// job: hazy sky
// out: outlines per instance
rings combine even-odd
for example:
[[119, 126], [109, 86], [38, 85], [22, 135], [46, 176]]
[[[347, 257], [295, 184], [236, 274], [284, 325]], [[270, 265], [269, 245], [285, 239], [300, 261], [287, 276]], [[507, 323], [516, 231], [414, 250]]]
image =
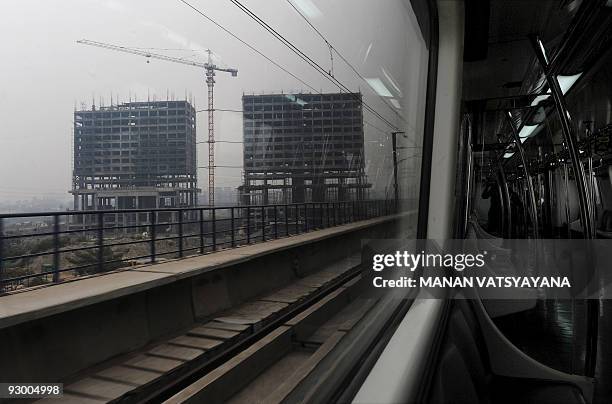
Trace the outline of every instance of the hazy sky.
[[[156, 49], [151, 52], [205, 61], [204, 49], [211, 48], [218, 64], [239, 69], [238, 78], [218, 73], [215, 97], [216, 108], [241, 109], [242, 93], [309, 91], [305, 86], [252, 51], [178, 0], [1, 0], [0, 5], [0, 119], [0, 199], [27, 199], [42, 194], [54, 197], [67, 197], [71, 184], [71, 143], [73, 110], [103, 99], [105, 104], [127, 101], [128, 97], [165, 99], [168, 93], [182, 100], [187, 92], [195, 97], [197, 110], [206, 108], [204, 75], [202, 69], [142, 57], [76, 44], [82, 38], [124, 46]], [[374, 88], [362, 80], [336, 55], [334, 62], [334, 76], [354, 91], [363, 91], [367, 103], [412, 137], [420, 135], [424, 100], [426, 55], [414, 16], [404, 0], [291, 0], [365, 78], [374, 80]], [[192, 4], [317, 89], [334, 93], [338, 89], [255, 23], [228, 0], [188, 0]], [[330, 68], [329, 50], [323, 41], [291, 7], [287, 0], [242, 0], [244, 4], [321, 65]], [[391, 168], [390, 144], [379, 130], [366, 125], [366, 156], [369, 179], [381, 189], [388, 185]], [[217, 140], [242, 140], [242, 121], [240, 113], [218, 112], [215, 116]], [[242, 165], [242, 145], [217, 143], [217, 165]], [[217, 169], [217, 186], [237, 186], [240, 182], [240, 169]], [[198, 118], [198, 140], [206, 139], [206, 116], [202, 112]], [[389, 133], [391, 128], [368, 112], [364, 120]], [[206, 144], [198, 145], [198, 165], [206, 165]], [[206, 181], [206, 170], [199, 170], [199, 181], [202, 188]], [[416, 153], [409, 149], [405, 157]], [[392, 108], [405, 118], [400, 119]]]

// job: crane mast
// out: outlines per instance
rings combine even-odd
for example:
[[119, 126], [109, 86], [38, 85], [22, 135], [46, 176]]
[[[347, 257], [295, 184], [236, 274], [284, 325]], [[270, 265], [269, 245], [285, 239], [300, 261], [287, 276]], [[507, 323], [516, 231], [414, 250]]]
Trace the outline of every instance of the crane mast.
[[147, 51], [82, 39], [76, 42], [80, 44], [103, 48], [160, 60], [188, 65], [205, 69], [205, 73], [208, 97], [208, 106], [207, 110], [208, 114], [208, 179], [209, 205], [214, 207], [215, 201], [215, 144], [214, 121], [214, 88], [216, 71], [230, 73], [233, 78], [237, 76], [238, 70], [231, 68], [222, 68], [215, 65], [212, 60], [212, 51], [207, 49], [208, 59], [206, 63], [201, 63], [186, 59], [172, 57], [160, 54], [152, 53]]
[[[209, 206], [215, 206], [215, 179], [214, 174], [215, 154], [214, 117], [214, 87], [215, 79], [214, 81], [215, 71], [211, 68], [206, 68], [206, 80], [208, 92], [208, 152], [209, 162], [208, 160], [209, 167], [208, 174]], [[207, 49], [208, 57], [208, 66], [212, 65], [211, 51]]]

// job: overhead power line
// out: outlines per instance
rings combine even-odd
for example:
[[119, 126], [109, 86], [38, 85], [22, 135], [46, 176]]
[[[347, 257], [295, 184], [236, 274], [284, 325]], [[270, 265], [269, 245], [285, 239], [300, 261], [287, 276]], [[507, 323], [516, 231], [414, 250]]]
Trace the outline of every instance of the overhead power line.
[[[239, 169], [243, 169], [243, 167], [242, 166], [238, 166], [220, 165], [215, 165], [214, 168], [230, 168]], [[199, 166], [196, 168], [201, 169], [207, 169], [210, 167], [208, 166]]]
[[[385, 131], [379, 127], [370, 123], [370, 122], [364, 119], [363, 122], [367, 125], [380, 132], [384, 134], [389, 134], [389, 132]], [[244, 110], [228, 109], [221, 109], [215, 108], [214, 111], [231, 112], [240, 113], [244, 113]], [[203, 112], [207, 112], [210, 110], [208, 109], [201, 109], [203, 110], [199, 110], [195, 111], [198, 113]], [[243, 142], [236, 142], [224, 141], [223, 142], [228, 143], [245, 143]], [[196, 142], [199, 143], [208, 143], [206, 142]], [[217, 142], [221, 142], [223, 141], [216, 141]]]
[[[335, 52], [348, 67], [364, 82], [369, 85], [368, 81], [365, 78], [342, 54], [320, 31], [320, 30], [316, 28], [306, 16], [293, 4], [291, 0], [286, 0], [287, 2], [295, 11], [316, 33], [319, 37], [323, 40], [330, 50], [330, 52]], [[382, 95], [378, 95], [385, 105], [392, 111], [401, 119], [406, 123], [406, 119], [391, 105], [387, 101]], [[333, 65], [333, 56], [332, 58], [332, 67]]]
[[[235, 112], [240, 113], [244, 112], [243, 110], [227, 109], [223, 109], [215, 108], [211, 110], [213, 111], [230, 112]], [[204, 109], [200, 110], [195, 111], [198, 113], [203, 112], [207, 112], [212, 111], [209, 109]]]
[[[338, 87], [341, 91], [343, 90], [350, 94], [354, 93], [345, 85], [328, 72], [319, 64], [268, 24], [261, 18], [237, 0], [229, 0], [246, 14], [287, 47], [294, 53], [321, 74], [328, 80]], [[384, 117], [368, 104], [359, 97], [355, 96], [358, 101], [378, 118], [395, 130], [400, 129]]]
[[[242, 141], [233, 141], [219, 140], [215, 140], [214, 143], [225, 143], [240, 144], [245, 143]], [[197, 141], [196, 144], [212, 143], [210, 141]]]
[[[322, 92], [306, 82], [301, 78], [287, 69], [255, 47], [238, 36], [221, 24], [187, 1], [185, 0], [177, 0], [190, 8], [198, 14], [219, 28], [262, 57], [304, 85], [316, 94], [322, 94]], [[398, 130], [398, 128], [379, 113], [358, 97], [355, 97], [363, 106], [379, 119], [383, 121], [394, 130]], [[317, 68], [313, 66], [317, 70], [326, 77], [333, 79], [322, 67]], [[344, 90], [352, 95], [354, 93], [344, 85]], [[338, 83], [334, 83], [342, 89], [342, 85], [338, 80]]]
[[258, 54], [283, 71], [288, 74], [313, 91], [317, 92], [317, 90], [313, 87], [308, 84], [300, 78], [281, 65], [247, 42], [219, 23], [185, 0], [178, 0], [215, 25], [253, 51]]

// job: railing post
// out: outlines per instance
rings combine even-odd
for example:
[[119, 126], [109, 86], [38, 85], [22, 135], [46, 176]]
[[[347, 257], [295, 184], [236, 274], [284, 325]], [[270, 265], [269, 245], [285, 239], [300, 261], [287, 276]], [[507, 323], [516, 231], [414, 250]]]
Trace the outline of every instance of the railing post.
[[308, 232], [308, 210], [307, 208], [308, 204], [306, 203], [304, 203], [304, 232]]
[[262, 237], [262, 241], [265, 241], [265, 208], [263, 205], [261, 208], [261, 223]]
[[324, 226], [324, 212], [323, 205], [325, 205], [321, 202], [320, 204], [319, 202], [319, 228], [323, 228]]
[[230, 223], [231, 225], [231, 247], [235, 247], [236, 246], [235, 241], [235, 226], [234, 207], [230, 208], [231, 214], [230, 213], [231, 219]]
[[59, 282], [59, 274], [60, 258], [59, 247], [60, 242], [59, 235], [60, 228], [59, 221], [59, 215], [54, 215], [53, 240], [53, 282], [55, 283]]
[[150, 244], [150, 259], [153, 264], [156, 260], [156, 230], [156, 212], [152, 210], [150, 213], [150, 224], [151, 228], [150, 231], [151, 235]]
[[183, 246], [183, 211], [179, 209], [178, 212], [178, 219], [179, 217], [178, 224], [178, 238], [179, 256], [181, 259], [184, 255]]
[[104, 227], [103, 229], [104, 223], [104, 215], [101, 211], [97, 215], [97, 223], [98, 227], [97, 232], [97, 273], [103, 272], [104, 267], [103, 260], [103, 243]]
[[330, 227], [330, 204], [328, 201], [326, 205], [327, 222], [327, 227]]
[[321, 202], [319, 205], [319, 220], [320, 220], [319, 224], [319, 228], [323, 229], [324, 227], [325, 229], [325, 208], [322, 206], [325, 206], [325, 203]]
[[205, 250], [205, 239], [204, 235], [205, 231], [204, 226], [204, 209], [199, 209], [199, 236], [200, 250], [200, 254], [204, 254]]
[[4, 218], [0, 218], [0, 279], [1, 281], [3, 277], [4, 257]]
[[346, 223], [351, 223], [353, 220], [353, 212], [354, 202], [352, 201], [348, 201], [347, 204], [346, 208], [347, 210]]
[[250, 244], [250, 210], [251, 210], [249, 205], [247, 208], [247, 229], [247, 244]]
[[212, 210], [212, 237], [213, 247], [213, 251], [215, 251], [217, 250], [216, 231], [216, 208], [213, 207]]
[[338, 225], [339, 217], [339, 212], [340, 202], [336, 202], [332, 204], [333, 214], [333, 225], [336, 226]]
[[275, 238], [278, 239], [278, 218], [277, 205], [274, 205], [274, 217], [275, 227], [274, 225], [275, 233]]
[[289, 236], [289, 220], [288, 216], [289, 214], [288, 210], [288, 206], [286, 203], [284, 206], [285, 220], [285, 224], [286, 236]]
[[336, 205], [335, 219], [333, 220], [335, 220], [334, 224], [337, 225], [341, 225], [342, 223], [342, 215], [343, 203], [341, 202], [337, 202]]
[[299, 217], [300, 210], [298, 204], [296, 204], [295, 207], [295, 220], [296, 234], [300, 234]]

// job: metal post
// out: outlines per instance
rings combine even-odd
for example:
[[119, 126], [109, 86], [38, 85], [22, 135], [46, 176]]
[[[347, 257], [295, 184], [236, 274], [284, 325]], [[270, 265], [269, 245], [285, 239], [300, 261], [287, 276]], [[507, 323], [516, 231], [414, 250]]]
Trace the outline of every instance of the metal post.
[[150, 231], [151, 235], [150, 246], [150, 260], [153, 264], [156, 260], [156, 212], [151, 210], [150, 215], [150, 227], [151, 227]]
[[295, 207], [295, 220], [296, 234], [298, 234], [300, 233], [299, 220], [299, 214], [300, 212], [299, 205], [296, 204]]
[[184, 255], [183, 246], [183, 217], [182, 213], [183, 213], [180, 209], [178, 212], [179, 221], [178, 219], [178, 243], [179, 251], [178, 249], [179, 256], [181, 259]]
[[[322, 223], [321, 227], [324, 228], [329, 227], [329, 210], [328, 203], [322, 203], [321, 206], [321, 211], [322, 209], [321, 215]], [[325, 220], [324, 218], [325, 216]]]
[[[505, 224], [504, 227], [506, 230], [504, 237], [508, 238], [512, 238], [512, 209], [509, 191], [507, 180], [504, 169], [503, 165], [498, 159], [499, 176], [501, 181], [503, 194], [503, 202], [506, 206], [506, 215], [503, 219]], [[466, 230], [467, 232], [467, 225]]]
[[55, 283], [59, 282], [60, 259], [60, 255], [59, 250], [60, 244], [59, 231], [60, 233], [59, 215], [54, 215], [53, 240], [53, 282]]
[[596, 238], [597, 224], [597, 215], [596, 208], [597, 204], [596, 197], [596, 181], [594, 169], [593, 158], [593, 143], [596, 139], [594, 137], [594, 132], [588, 127], [587, 127], [585, 135], [588, 145], [588, 167], [589, 185], [588, 187], [590, 191], [589, 195], [591, 207], [591, 226], [593, 233], [593, 237]]
[[534, 239], [539, 238], [539, 234], [537, 214], [537, 209], [535, 193], [532, 178], [529, 173], [527, 165], [527, 161], [524, 150], [521, 143], [518, 131], [513, 122], [511, 112], [507, 110], [507, 117], [509, 125], [510, 125], [515, 145], [522, 163], [529, 196], [529, 208], [533, 229]]
[[261, 208], [261, 223], [262, 237], [262, 241], [266, 241], [265, 234], [266, 227], [265, 222], [265, 208], [263, 205]]
[[394, 190], [394, 201], [396, 208], [396, 210], [399, 205], [399, 195], [398, 176], [398, 172], [397, 149], [397, 134], [403, 132], [392, 132], [392, 144], [393, 164], [393, 168]]
[[289, 221], [288, 217], [289, 213], [288, 210], [288, 206], [286, 203], [284, 206], [285, 220], [285, 224], [286, 236], [289, 236]]
[[247, 244], [250, 244], [250, 207], [249, 205], [247, 208], [247, 229]]
[[231, 214], [231, 246], [234, 247], [236, 246], [235, 239], [235, 220], [234, 207], [230, 208]]
[[205, 250], [205, 246], [204, 227], [204, 211], [203, 209], [199, 209], [199, 236], [200, 250], [200, 254], [204, 254]]
[[499, 179], [499, 175], [498, 175], [496, 180], [497, 190], [500, 199], [501, 217], [501, 224], [500, 222], [501, 228], [500, 234], [503, 238], [506, 233], [506, 221], [505, 219], [508, 213], [507, 212], [507, 208], [505, 202], [504, 194], [503, 189], [503, 185], [501, 181]]
[[278, 218], [277, 205], [274, 205], [274, 220], [275, 226], [274, 224], [275, 234], [275, 239], [278, 239]]
[[345, 223], [349, 223], [352, 222], [354, 205], [354, 201], [350, 201], [346, 203], [346, 208]]
[[569, 194], [569, 170], [566, 162], [562, 161], [563, 166], [564, 170], [564, 176], [565, 198], [565, 213], [567, 232], [567, 238], [572, 239], [571, 224]]
[[325, 218], [326, 223], [325, 226], [328, 227], [330, 226], [330, 213], [329, 202], [327, 202], [323, 205], [325, 205], [325, 209], [324, 211], [326, 219]]
[[308, 230], [308, 211], [307, 207], [308, 205], [306, 202], [304, 205], [304, 231], [307, 232]]
[[578, 194], [580, 203], [580, 216], [584, 234], [584, 238], [589, 239], [593, 238], [594, 232], [592, 227], [591, 216], [592, 208], [586, 187], [586, 176], [584, 168], [580, 159], [575, 137], [572, 132], [571, 119], [565, 100], [556, 76], [550, 71], [548, 61], [545, 53], [543, 44], [538, 36], [530, 36], [532, 43], [539, 62], [545, 74], [547, 82], [551, 90], [561, 125], [563, 135], [570, 157], [578, 190]]
[[104, 215], [101, 211], [97, 215], [97, 223], [98, 227], [97, 232], [97, 272], [103, 272], [104, 267], [103, 260], [103, 239], [104, 229], [103, 227], [104, 223], [103, 218], [104, 220]]
[[216, 251], [217, 249], [216, 230], [216, 208], [212, 208], [212, 237], [213, 251]]

